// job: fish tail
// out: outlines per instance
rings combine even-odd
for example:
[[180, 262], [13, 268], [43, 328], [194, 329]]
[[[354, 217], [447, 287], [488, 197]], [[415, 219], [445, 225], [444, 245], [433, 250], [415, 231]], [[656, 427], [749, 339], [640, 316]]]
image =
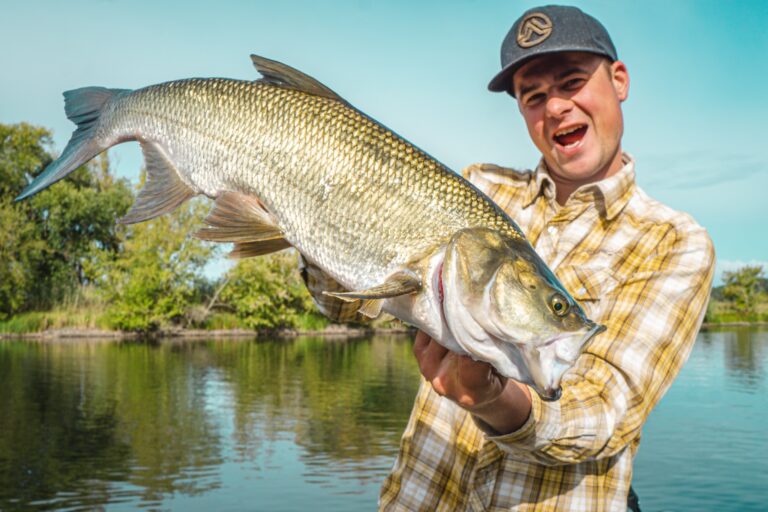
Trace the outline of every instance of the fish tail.
[[93, 158], [106, 148], [95, 138], [96, 128], [104, 107], [116, 97], [128, 91], [121, 89], [110, 89], [102, 87], [86, 87], [64, 92], [65, 104], [65, 113], [70, 120], [76, 123], [77, 127], [62, 154], [28, 185], [16, 199], [18, 201], [25, 199], [41, 191], [65, 177], [79, 167]]

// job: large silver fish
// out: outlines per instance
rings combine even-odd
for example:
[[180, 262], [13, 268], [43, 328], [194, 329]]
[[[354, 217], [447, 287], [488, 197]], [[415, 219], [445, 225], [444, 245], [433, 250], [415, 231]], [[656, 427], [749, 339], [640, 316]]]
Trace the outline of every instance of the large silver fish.
[[603, 328], [586, 318], [583, 311], [534, 251], [516, 224], [495, 204], [463, 178], [355, 108], [316, 80], [277, 61], [251, 56], [262, 78], [253, 82], [218, 78], [178, 80], [133, 91], [90, 87], [65, 92], [65, 112], [77, 127], [63, 153], [16, 198], [27, 198], [59, 180], [106, 149], [121, 142], [138, 140], [146, 160], [147, 182], [122, 223], [141, 222], [170, 211], [198, 193], [217, 199], [200, 238], [235, 243], [235, 256], [254, 256], [294, 246], [308, 262], [336, 280], [346, 291], [328, 292], [335, 300], [356, 301], [363, 313], [373, 318], [383, 310], [419, 328], [451, 350], [491, 364], [503, 375], [530, 384], [545, 400], [558, 398], [562, 374], [573, 365], [585, 343]]

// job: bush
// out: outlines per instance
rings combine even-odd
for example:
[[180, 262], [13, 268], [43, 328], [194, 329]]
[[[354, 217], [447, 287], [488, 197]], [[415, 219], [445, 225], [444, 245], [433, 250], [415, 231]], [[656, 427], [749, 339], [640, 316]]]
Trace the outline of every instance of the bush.
[[230, 306], [246, 328], [257, 329], [266, 329], [290, 327], [297, 327], [303, 322], [309, 322], [307, 314], [314, 311], [314, 305], [297, 270], [297, 257], [295, 251], [283, 251], [278, 253], [242, 260], [227, 273], [228, 282], [221, 294], [221, 301]]

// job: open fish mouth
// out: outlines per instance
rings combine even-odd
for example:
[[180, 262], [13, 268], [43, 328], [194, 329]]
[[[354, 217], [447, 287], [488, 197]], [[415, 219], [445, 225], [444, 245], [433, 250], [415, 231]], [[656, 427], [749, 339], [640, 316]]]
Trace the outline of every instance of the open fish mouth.
[[605, 331], [607, 329], [605, 325], [599, 324], [593, 324], [582, 337], [577, 345], [580, 351], [580, 349], [595, 336], [600, 333]]
[[551, 402], [559, 399], [562, 395], [561, 380], [565, 372], [572, 367], [581, 352], [582, 348], [596, 335], [606, 330], [605, 325], [593, 324], [578, 338], [578, 333], [563, 333], [548, 340], [535, 350], [535, 360], [529, 360], [534, 381], [532, 386], [542, 400]]

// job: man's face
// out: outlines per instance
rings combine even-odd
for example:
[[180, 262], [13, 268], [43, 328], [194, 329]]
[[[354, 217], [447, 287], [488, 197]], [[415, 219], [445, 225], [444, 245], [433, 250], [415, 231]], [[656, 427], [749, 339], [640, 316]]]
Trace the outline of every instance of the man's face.
[[619, 61], [609, 63], [604, 57], [582, 52], [563, 52], [536, 58], [522, 66], [512, 78], [520, 112], [524, 118], [532, 140], [541, 152], [556, 180], [568, 183], [574, 187], [600, 180], [617, 172], [622, 167], [620, 143], [623, 132], [623, 120], [620, 104], [628, 95], [629, 79], [625, 65]]

